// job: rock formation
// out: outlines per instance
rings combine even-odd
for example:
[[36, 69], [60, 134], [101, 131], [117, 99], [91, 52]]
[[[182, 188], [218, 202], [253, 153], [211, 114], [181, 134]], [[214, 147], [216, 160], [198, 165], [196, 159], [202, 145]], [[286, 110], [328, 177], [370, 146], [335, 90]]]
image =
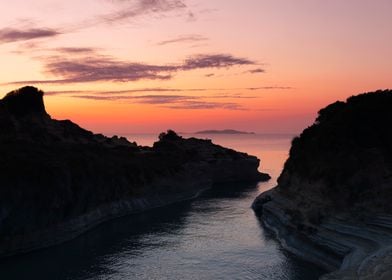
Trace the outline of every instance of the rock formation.
[[270, 176], [258, 172], [259, 160], [255, 157], [216, 145], [209, 141], [192, 138], [184, 139], [172, 131], [160, 134], [160, 140], [151, 147], [140, 147], [124, 138], [115, 136], [111, 138], [85, 130], [68, 120], [59, 121], [51, 118], [45, 111], [42, 92], [33, 87], [25, 87], [7, 94], [0, 102], [0, 256], [8, 256], [56, 244], [72, 238], [106, 220], [195, 197], [202, 191], [220, 183], [239, 181], [250, 181], [267, 180]]
[[267, 228], [273, 230], [284, 246], [292, 252], [333, 272], [323, 277], [323, 279], [392, 279], [392, 121], [392, 91], [386, 90], [349, 97], [346, 102], [336, 102], [321, 110], [314, 124], [303, 131], [299, 137], [293, 139], [289, 157], [279, 178], [277, 187], [260, 195], [252, 206]]

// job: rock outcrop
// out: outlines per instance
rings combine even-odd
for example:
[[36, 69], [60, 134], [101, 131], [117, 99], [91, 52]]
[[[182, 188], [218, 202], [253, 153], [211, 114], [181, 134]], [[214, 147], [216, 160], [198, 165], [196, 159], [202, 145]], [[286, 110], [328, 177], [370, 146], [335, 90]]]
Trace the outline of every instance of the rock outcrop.
[[296, 254], [333, 272], [327, 275], [322, 279], [392, 279], [392, 129], [392, 91], [386, 90], [351, 97], [345, 102], [337, 102], [328, 106], [320, 111], [315, 123], [303, 131], [299, 137], [293, 139], [289, 157], [279, 178], [277, 187], [260, 195], [252, 206], [267, 228], [273, 230], [286, 248]]
[[6, 95], [0, 102], [0, 256], [8, 256], [56, 244], [70, 239], [98, 224], [113, 218], [150, 209], [197, 196], [201, 191], [225, 182], [267, 180], [269, 176], [258, 171], [259, 160], [255, 157], [216, 145], [209, 141], [192, 138], [184, 139], [172, 131], [162, 133], [153, 147], [142, 147], [123, 138], [115, 136], [111, 138], [85, 130], [68, 120], [59, 121], [51, 118], [45, 111], [42, 92], [33, 87], [25, 87]]

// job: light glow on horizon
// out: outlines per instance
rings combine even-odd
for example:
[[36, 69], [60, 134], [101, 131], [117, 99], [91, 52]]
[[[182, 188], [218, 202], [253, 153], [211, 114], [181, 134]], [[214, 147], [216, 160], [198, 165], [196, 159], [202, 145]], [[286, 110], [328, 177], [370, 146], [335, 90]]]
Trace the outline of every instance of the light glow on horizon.
[[47, 0], [35, 1], [15, 0], [2, 5], [0, 16], [0, 59], [1, 63], [0, 92], [4, 94], [24, 85], [34, 85], [47, 92], [45, 101], [48, 113], [57, 119], [69, 119], [94, 132], [113, 133], [159, 132], [169, 129], [186, 132], [208, 129], [232, 129], [271, 133], [297, 133], [312, 123], [319, 109], [336, 100], [343, 100], [354, 94], [385, 88], [392, 88], [390, 49], [392, 42], [391, 18], [392, 2], [388, 0], [330, 0], [303, 0], [299, 1], [279, 0], [104, 0], [70, 1]]

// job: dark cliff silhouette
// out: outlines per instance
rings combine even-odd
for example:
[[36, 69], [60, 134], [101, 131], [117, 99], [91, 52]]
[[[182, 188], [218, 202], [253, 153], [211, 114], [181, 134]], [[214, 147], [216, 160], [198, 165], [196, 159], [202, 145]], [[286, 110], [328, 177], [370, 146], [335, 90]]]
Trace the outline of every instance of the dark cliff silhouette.
[[[263, 194], [254, 201], [253, 207], [266, 226], [274, 230], [289, 250], [331, 270], [340, 268], [339, 272], [328, 277], [354, 277], [349, 279], [379, 279], [377, 275], [370, 271], [370, 264], [366, 258], [374, 254], [381, 254], [378, 250], [392, 245], [392, 90], [381, 90], [348, 98], [346, 102], [336, 102], [321, 110], [314, 124], [303, 131], [301, 135], [293, 139], [289, 157], [279, 178], [277, 187]], [[388, 271], [392, 278], [392, 271]], [[392, 262], [392, 258], [386, 263]]]
[[9, 114], [17, 116], [24, 116], [34, 114], [38, 115], [47, 116], [47, 115], [43, 101], [43, 92], [38, 90], [33, 87], [28, 86], [18, 90], [8, 93], [0, 102], [1, 109]]
[[115, 136], [111, 138], [85, 130], [68, 120], [54, 120], [46, 113], [43, 101], [43, 92], [33, 87], [24, 87], [6, 95], [0, 102], [0, 256], [10, 255], [52, 245], [69, 239], [108, 219], [195, 197], [204, 189], [226, 182], [267, 180], [269, 176], [258, 171], [259, 160], [255, 157], [218, 146], [207, 140], [185, 139], [179, 136], [173, 131], [162, 133], [153, 147], [141, 147], [122, 137]]
[[[295, 194], [296, 191], [309, 192], [316, 196], [322, 197], [322, 203], [318, 205], [321, 212], [325, 211], [344, 212], [348, 210], [358, 210], [357, 214], [364, 214], [370, 211], [376, 211], [392, 213], [392, 188], [390, 184], [392, 179], [392, 91], [387, 90], [350, 97], [346, 102], [336, 102], [319, 111], [315, 124], [303, 131], [300, 137], [293, 139], [289, 158], [286, 163], [284, 170], [278, 180], [278, 188], [283, 192]], [[299, 189], [294, 189], [291, 179], [294, 174], [308, 182]], [[322, 188], [318, 190], [316, 182], [323, 182]]]

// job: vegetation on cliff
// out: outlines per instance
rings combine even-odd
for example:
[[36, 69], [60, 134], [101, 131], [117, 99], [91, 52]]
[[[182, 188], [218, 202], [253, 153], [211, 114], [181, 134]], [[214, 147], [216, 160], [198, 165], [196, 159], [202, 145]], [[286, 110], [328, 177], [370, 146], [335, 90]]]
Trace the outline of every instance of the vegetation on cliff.
[[[392, 254], [392, 121], [392, 90], [382, 90], [351, 97], [345, 102], [336, 102], [321, 110], [314, 124], [304, 130], [300, 136], [293, 139], [289, 157], [280, 176], [276, 187], [260, 195], [253, 204], [253, 208], [260, 217], [265, 226], [275, 232], [284, 247], [295, 254], [334, 272], [323, 277], [323, 279], [391, 279], [390, 258]], [[377, 266], [377, 271], [370, 269]]]
[[[319, 111], [319, 115], [313, 125], [303, 131], [299, 137], [293, 139], [289, 158], [285, 164], [284, 169], [278, 180], [278, 191], [285, 195], [297, 197], [300, 211], [309, 205], [314, 215], [314, 208], [319, 208], [321, 216], [331, 212], [356, 211], [356, 214], [366, 214], [370, 212], [392, 212], [392, 156], [392, 90], [384, 90], [351, 97], [345, 102], [336, 102]], [[311, 205], [313, 200], [318, 203]]]

